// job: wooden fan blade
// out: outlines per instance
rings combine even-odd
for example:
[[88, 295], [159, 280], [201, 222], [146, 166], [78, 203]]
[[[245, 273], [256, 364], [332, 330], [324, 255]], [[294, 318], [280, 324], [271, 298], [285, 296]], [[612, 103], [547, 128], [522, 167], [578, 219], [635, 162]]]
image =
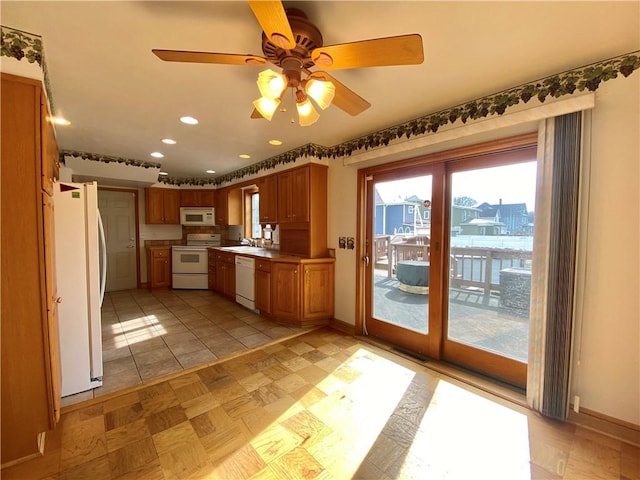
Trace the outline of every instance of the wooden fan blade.
[[263, 57], [252, 55], [231, 54], [172, 50], [163, 50], [155, 49], [151, 51], [162, 60], [172, 62], [207, 63], [216, 64], [241, 65], [263, 65], [267, 63], [267, 59]]
[[422, 43], [422, 39], [419, 33], [399, 36], [374, 39], [322, 47], [314, 49], [311, 53], [311, 58], [318, 67], [328, 69], [342, 69], [383, 66], [421, 64], [424, 59]]
[[293, 33], [283, 5], [281, 1], [263, 1], [257, 0], [248, 2], [260, 25], [268, 38], [276, 45], [285, 49], [293, 49], [296, 45]]
[[254, 109], [250, 117], [252, 119], [263, 119], [264, 117], [260, 114], [258, 110], [254, 108]]
[[340, 82], [326, 72], [319, 71], [310, 73], [309, 77], [319, 80], [330, 81], [335, 85], [335, 95], [332, 104], [349, 114], [355, 116], [361, 113], [365, 110], [369, 108], [371, 104]]

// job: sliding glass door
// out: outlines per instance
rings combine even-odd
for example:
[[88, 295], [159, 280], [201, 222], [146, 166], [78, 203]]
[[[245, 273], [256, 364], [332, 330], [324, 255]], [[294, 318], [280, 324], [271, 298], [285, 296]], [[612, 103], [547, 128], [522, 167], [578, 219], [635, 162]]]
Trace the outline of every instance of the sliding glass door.
[[447, 264], [448, 278], [444, 319], [443, 358], [519, 385], [525, 386], [529, 332], [529, 310], [531, 298], [533, 237], [536, 172], [535, 150], [526, 154], [499, 156], [494, 158], [472, 159], [447, 165], [449, 217], [447, 232], [448, 250]]
[[526, 385], [529, 324], [529, 308], [531, 300], [533, 235], [535, 218], [536, 150], [529, 138], [529, 144], [503, 151], [460, 157], [440, 154], [437, 160], [423, 159], [397, 166], [387, 165], [363, 172], [363, 189], [366, 193], [363, 332], [386, 340], [400, 348], [420, 356], [446, 360], [520, 386]]
[[368, 297], [365, 327], [370, 334], [392, 340], [395, 345], [420, 355], [428, 355], [429, 349], [431, 301], [434, 295], [430, 295], [434, 266], [431, 259], [432, 239], [432, 220], [433, 168], [426, 168], [407, 176], [395, 172], [371, 176], [367, 184], [371, 209], [370, 221], [367, 226], [368, 235], [371, 240], [371, 252], [366, 278]]

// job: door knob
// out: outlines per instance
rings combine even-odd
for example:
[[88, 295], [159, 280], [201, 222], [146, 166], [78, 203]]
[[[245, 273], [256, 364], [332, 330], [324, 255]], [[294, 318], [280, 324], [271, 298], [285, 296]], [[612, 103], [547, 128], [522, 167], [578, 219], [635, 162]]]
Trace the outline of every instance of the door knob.
[[128, 246], [126, 247], [128, 248], [135, 248], [135, 245], [130, 245]]

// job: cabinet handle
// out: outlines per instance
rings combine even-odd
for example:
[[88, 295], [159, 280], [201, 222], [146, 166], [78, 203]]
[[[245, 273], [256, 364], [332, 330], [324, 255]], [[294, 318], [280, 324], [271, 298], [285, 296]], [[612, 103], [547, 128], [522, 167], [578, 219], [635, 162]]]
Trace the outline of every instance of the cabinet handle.
[[62, 303], [62, 297], [58, 296], [55, 300], [55, 303], [59, 304]]

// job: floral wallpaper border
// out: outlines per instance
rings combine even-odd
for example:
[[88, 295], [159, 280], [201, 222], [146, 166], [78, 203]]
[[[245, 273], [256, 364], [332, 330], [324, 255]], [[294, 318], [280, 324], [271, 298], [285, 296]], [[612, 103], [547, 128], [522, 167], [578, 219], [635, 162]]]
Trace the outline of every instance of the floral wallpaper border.
[[16, 29], [2, 25], [0, 25], [0, 55], [21, 61], [25, 60], [30, 63], [37, 63], [43, 72], [45, 88], [49, 102], [51, 111], [55, 114], [54, 102], [44, 55], [42, 37], [38, 35]]
[[309, 144], [267, 159], [249, 166], [212, 179], [163, 177], [158, 180], [163, 183], [172, 184], [204, 185], [209, 184], [218, 185], [269, 169], [281, 164], [291, 163], [304, 156], [313, 156], [319, 158], [333, 158], [351, 155], [355, 152], [385, 146], [394, 140], [404, 137], [408, 138], [435, 133], [442, 127], [448, 124], [453, 124], [459, 120], [464, 123], [493, 115], [502, 115], [508, 109], [522, 102], [526, 103], [535, 96], [541, 103], [550, 98], [557, 98], [587, 90], [592, 92], [598, 89], [601, 83], [617, 78], [619, 73], [625, 78], [640, 68], [640, 51], [635, 51], [547, 77], [427, 115], [331, 147]]
[[145, 168], [154, 168], [161, 169], [161, 164], [153, 162], [143, 161], [132, 159], [83, 152], [68, 150], [61, 150], [59, 153], [59, 159], [61, 163], [65, 164], [65, 156], [69, 156], [83, 159], [84, 160], [106, 163], [116, 163]]

